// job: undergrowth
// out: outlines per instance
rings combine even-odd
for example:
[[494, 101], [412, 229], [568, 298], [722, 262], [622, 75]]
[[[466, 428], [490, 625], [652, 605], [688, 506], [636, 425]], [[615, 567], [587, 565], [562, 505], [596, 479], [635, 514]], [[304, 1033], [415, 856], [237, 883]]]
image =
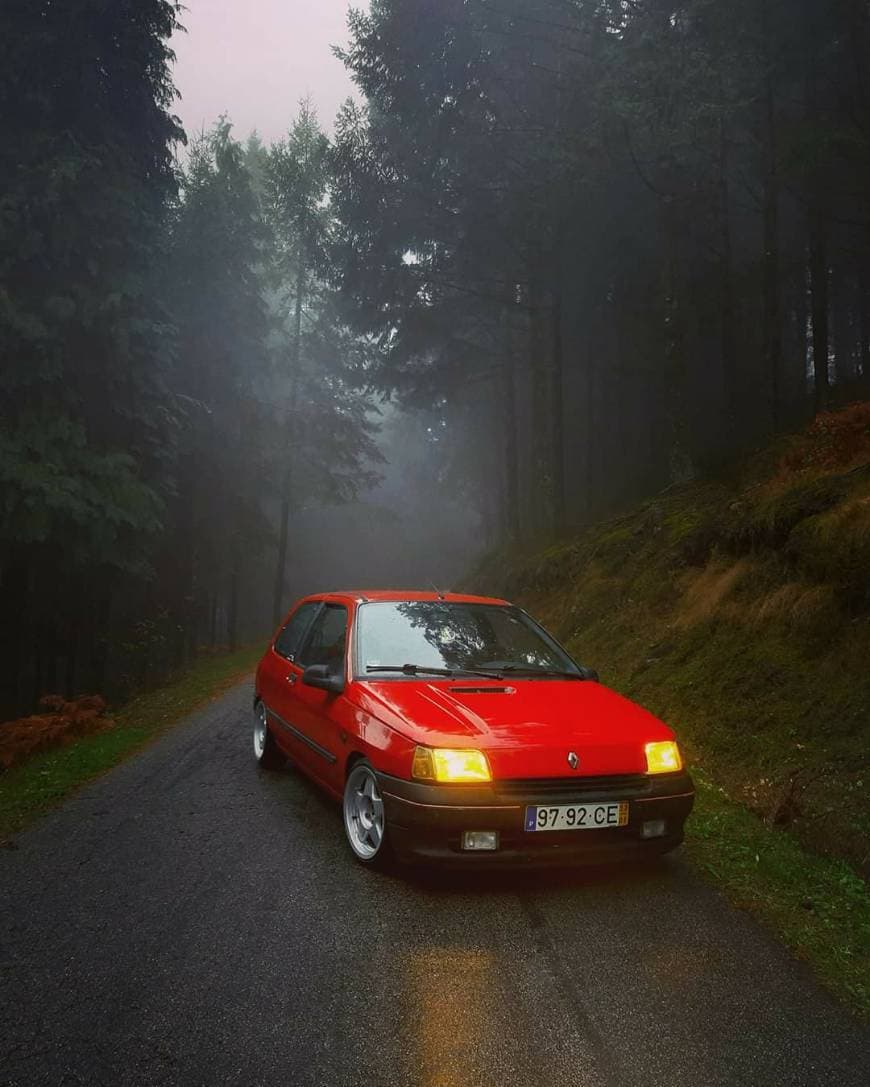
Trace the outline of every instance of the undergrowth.
[[262, 651], [260, 644], [237, 651], [204, 658], [196, 662], [171, 682], [130, 702], [113, 713], [114, 727], [85, 736], [74, 743], [35, 755], [22, 764], [0, 774], [0, 844], [14, 845], [10, 837], [42, 813], [58, 804], [75, 789], [119, 763], [162, 733], [168, 727], [201, 705], [220, 695], [252, 671]]
[[[622, 516], [591, 527], [539, 554], [508, 554], [481, 566], [474, 586], [519, 601], [555, 632], [579, 661], [596, 667], [604, 682], [646, 706], [675, 727], [695, 766], [704, 767], [697, 811], [689, 823], [689, 853], [737, 899], [756, 908], [845, 995], [870, 1014], [870, 821], [870, 403], [819, 418], [808, 431], [738, 466], [729, 477], [698, 482], [668, 491]], [[752, 860], [756, 854], [780, 858], [768, 867]]]

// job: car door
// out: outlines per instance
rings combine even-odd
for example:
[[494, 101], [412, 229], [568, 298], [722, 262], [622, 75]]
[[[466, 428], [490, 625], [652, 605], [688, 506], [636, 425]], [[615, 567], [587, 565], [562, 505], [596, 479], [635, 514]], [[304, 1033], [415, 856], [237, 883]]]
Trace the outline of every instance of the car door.
[[296, 662], [297, 654], [313, 622], [323, 606], [322, 601], [305, 601], [295, 608], [275, 639], [261, 666], [259, 674], [259, 694], [267, 709], [270, 725], [280, 748], [292, 758], [298, 758], [301, 743], [288, 726], [288, 721], [294, 710], [291, 694], [294, 686], [300, 682], [302, 670]]
[[[341, 695], [309, 686], [300, 680], [291, 686], [288, 696], [290, 704], [288, 722], [300, 736], [306, 749], [299, 756], [307, 768], [327, 785], [334, 787], [339, 753], [339, 737], [340, 727], [337, 715]], [[295, 665], [303, 670], [310, 665], [326, 665], [337, 675], [346, 676], [346, 656], [349, 610], [342, 604], [325, 603], [311, 625], [296, 656]]]

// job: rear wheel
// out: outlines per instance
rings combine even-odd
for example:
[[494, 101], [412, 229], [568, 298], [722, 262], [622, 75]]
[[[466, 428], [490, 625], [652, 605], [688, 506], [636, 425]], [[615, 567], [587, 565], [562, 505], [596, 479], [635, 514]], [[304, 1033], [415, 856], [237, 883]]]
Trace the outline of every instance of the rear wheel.
[[354, 765], [347, 778], [344, 792], [343, 807], [344, 824], [347, 840], [354, 855], [361, 863], [372, 866], [383, 866], [390, 858], [390, 854], [383, 800], [380, 793], [377, 779], [371, 764], [365, 760], [361, 760]]
[[286, 759], [277, 744], [267, 722], [266, 708], [262, 702], [258, 702], [255, 707], [254, 714], [254, 722], [253, 743], [255, 757], [259, 765], [265, 769], [274, 770], [282, 769], [285, 764]]

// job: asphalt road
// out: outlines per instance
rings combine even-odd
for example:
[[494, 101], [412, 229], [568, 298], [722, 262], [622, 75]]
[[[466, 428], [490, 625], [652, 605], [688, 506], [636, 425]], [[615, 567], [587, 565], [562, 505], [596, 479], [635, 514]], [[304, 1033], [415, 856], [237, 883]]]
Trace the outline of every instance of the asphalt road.
[[339, 811], [293, 769], [277, 774], [257, 771], [250, 752], [249, 690], [243, 686], [197, 714], [144, 753], [80, 793], [0, 853], [0, 1084], [11, 1085], [239, 1084], [419, 1087], [668, 1087], [860, 1085], [870, 1083], [870, 1034], [819, 989], [812, 977], [748, 917], [732, 909], [674, 857], [643, 873], [512, 874], [500, 877], [379, 875], [356, 866], [343, 843]]

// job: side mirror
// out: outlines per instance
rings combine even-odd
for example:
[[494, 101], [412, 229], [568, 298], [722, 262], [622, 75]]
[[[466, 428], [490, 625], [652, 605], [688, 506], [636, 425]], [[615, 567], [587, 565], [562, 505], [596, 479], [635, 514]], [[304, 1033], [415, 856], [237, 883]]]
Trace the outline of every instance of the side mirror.
[[332, 671], [328, 665], [320, 664], [314, 664], [305, 668], [302, 678], [302, 682], [307, 685], [334, 693], [341, 693], [345, 687], [343, 676]]
[[600, 682], [598, 671], [593, 668], [585, 666], [581, 666], [581, 673], [584, 679], [589, 681]]

